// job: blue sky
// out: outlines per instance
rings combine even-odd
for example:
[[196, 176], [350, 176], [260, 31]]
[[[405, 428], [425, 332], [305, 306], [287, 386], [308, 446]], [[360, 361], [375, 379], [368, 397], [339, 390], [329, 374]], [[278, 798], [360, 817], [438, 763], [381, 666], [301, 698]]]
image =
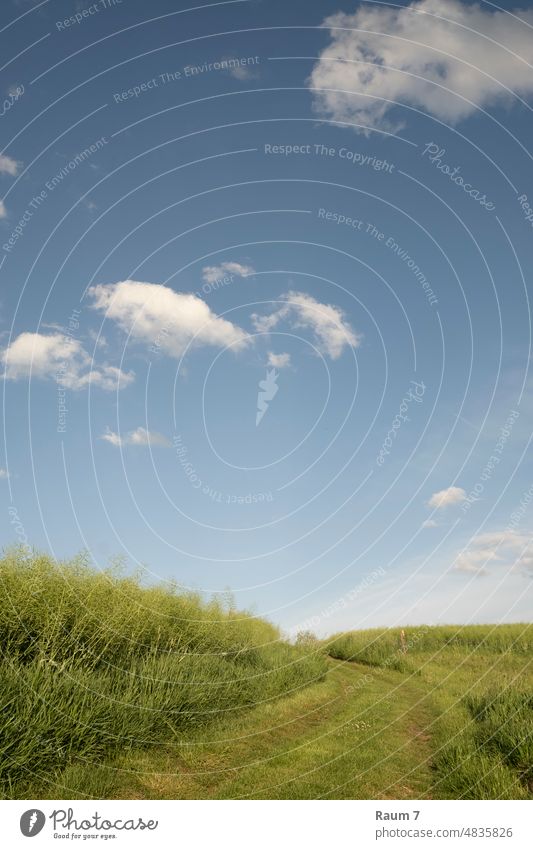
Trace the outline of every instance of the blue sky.
[[50, 2], [7, 2], [2, 5], [0, 36], [3, 40], [0, 176], [0, 342], [3, 378], [3, 433], [0, 480], [3, 546], [21, 541], [64, 558], [86, 548], [99, 567], [118, 554], [150, 580], [171, 578], [208, 594], [232, 589], [240, 606], [250, 607], [293, 632], [307, 624], [321, 634], [344, 628], [429, 622], [523, 621], [531, 619], [533, 475], [531, 469], [530, 282], [533, 253], [531, 169], [533, 6], [432, 0], [409, 4], [248, 1], [177, 7], [174, 2]]

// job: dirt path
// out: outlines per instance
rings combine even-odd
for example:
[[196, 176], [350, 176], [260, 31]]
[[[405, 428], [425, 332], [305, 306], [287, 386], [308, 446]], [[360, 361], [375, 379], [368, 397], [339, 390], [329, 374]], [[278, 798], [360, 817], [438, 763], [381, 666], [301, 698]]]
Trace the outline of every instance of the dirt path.
[[94, 772], [94, 796], [115, 798], [297, 798], [417, 798], [431, 795], [430, 739], [425, 729], [436, 716], [419, 677], [332, 661], [326, 680], [290, 696], [256, 708], [193, 737], [182, 738], [163, 749], [130, 753], [111, 765], [103, 765]]

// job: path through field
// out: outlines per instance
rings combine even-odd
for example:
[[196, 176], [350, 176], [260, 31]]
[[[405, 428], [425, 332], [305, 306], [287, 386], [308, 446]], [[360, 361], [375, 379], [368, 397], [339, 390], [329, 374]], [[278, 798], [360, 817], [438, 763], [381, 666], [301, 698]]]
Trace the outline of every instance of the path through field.
[[408, 676], [356, 664], [332, 662], [327, 680], [269, 704], [257, 706], [244, 716], [223, 723], [218, 730], [197, 740], [182, 742], [158, 752], [139, 752], [106, 769], [105, 783], [113, 782], [112, 798], [222, 798], [405, 798], [431, 798], [432, 773], [430, 767], [431, 754], [427, 729], [437, 715], [419, 676]]

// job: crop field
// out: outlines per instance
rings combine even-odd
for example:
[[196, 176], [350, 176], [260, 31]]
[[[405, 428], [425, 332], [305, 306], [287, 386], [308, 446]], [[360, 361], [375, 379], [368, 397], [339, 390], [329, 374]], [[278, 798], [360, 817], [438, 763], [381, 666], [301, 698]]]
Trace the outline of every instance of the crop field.
[[222, 798], [525, 799], [533, 797], [533, 625], [422, 626], [350, 632], [319, 641], [310, 635], [291, 645], [272, 624], [234, 608], [233, 602], [206, 602], [174, 585], [147, 587], [116, 569], [94, 571], [80, 558], [67, 564], [13, 550], [0, 560], [0, 706], [3, 724], [0, 739], [0, 787], [3, 798]]

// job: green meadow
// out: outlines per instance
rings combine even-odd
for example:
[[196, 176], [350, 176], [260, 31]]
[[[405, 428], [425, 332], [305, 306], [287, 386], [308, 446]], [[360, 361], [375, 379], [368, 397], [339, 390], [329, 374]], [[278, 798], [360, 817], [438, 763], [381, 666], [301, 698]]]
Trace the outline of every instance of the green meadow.
[[214, 798], [529, 799], [533, 797], [533, 626], [524, 624], [469, 626], [423, 626], [350, 632], [319, 641], [308, 634], [291, 645], [272, 624], [235, 608], [232, 600], [208, 601], [173, 584], [149, 587], [117, 568], [95, 571], [81, 558], [63, 563], [19, 550], [7, 552], [0, 561], [0, 710], [0, 791], [3, 799], [32, 798]]

